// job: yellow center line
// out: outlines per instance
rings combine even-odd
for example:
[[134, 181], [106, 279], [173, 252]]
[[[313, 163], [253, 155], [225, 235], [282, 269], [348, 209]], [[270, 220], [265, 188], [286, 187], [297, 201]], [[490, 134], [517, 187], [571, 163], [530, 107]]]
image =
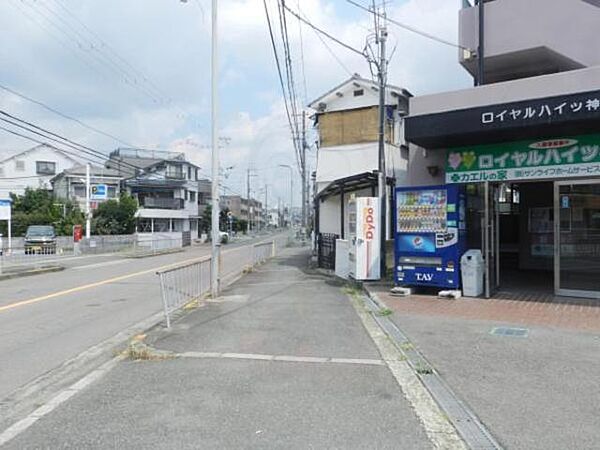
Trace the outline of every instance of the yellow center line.
[[18, 301], [4, 306], [0, 306], [0, 313], [16, 308], [36, 303], [69, 294], [116, 282], [158, 271], [167, 269], [192, 262], [210, 258], [210, 256], [205, 256], [203, 257], [198, 257], [158, 267], [137, 272], [119, 276], [88, 284], [49, 294], [22, 301]]

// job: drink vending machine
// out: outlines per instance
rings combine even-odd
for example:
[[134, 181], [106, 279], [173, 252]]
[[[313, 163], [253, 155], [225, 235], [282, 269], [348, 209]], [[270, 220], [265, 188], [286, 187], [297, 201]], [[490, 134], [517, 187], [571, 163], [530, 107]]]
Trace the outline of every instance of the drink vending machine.
[[395, 189], [395, 282], [401, 286], [428, 286], [455, 289], [460, 289], [460, 259], [465, 250], [466, 241], [465, 196], [459, 185], [443, 185], [439, 186], [400, 188]]
[[349, 246], [349, 275], [356, 280], [378, 280], [380, 276], [380, 218], [379, 199], [376, 197], [359, 197], [353, 199], [349, 202], [348, 217], [348, 228], [350, 241]]

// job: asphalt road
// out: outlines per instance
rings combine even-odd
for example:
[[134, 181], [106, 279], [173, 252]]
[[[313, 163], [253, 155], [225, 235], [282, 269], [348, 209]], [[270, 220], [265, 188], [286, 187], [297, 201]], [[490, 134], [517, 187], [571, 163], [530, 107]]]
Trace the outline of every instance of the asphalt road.
[[[52, 370], [71, 358], [160, 311], [162, 307], [158, 279], [155, 273], [160, 268], [210, 254], [210, 245], [201, 245], [179, 253], [136, 259], [107, 255], [64, 259], [65, 271], [9, 280], [0, 282], [0, 369], [0, 403], [18, 388]], [[223, 246], [223, 251], [252, 242], [246, 241]]]

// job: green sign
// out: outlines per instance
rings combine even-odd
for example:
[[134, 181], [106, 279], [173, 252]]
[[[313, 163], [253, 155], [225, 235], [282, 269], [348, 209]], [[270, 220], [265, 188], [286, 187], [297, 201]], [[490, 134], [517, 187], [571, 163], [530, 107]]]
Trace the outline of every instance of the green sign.
[[466, 147], [448, 150], [446, 170], [446, 183], [469, 183], [491, 181], [547, 179], [578, 177], [587, 177], [600, 176], [600, 134], [530, 141], [512, 142], [508, 143]]

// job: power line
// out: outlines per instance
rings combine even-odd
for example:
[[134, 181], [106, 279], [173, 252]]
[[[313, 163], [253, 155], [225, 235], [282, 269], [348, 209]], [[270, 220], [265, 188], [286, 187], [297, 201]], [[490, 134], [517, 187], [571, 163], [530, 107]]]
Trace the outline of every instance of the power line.
[[111, 134], [94, 127], [74, 117], [68, 115], [57, 110], [38, 100], [32, 98], [16, 91], [1, 84], [0, 83], [0, 88], [14, 95], [33, 103], [38, 105], [51, 112], [59, 116], [69, 120], [73, 121], [86, 128], [90, 130], [103, 135], [123, 144], [131, 147], [135, 147], [134, 145], [130, 144], [123, 140]]
[[[346, 72], [347, 73], [352, 77], [353, 73], [342, 61], [335, 53], [327, 43], [318, 31], [313, 28], [311, 28], [317, 37], [329, 53]], [[299, 8], [298, 12], [302, 14], [301, 10]]]
[[292, 138], [295, 150], [297, 154], [297, 144], [291, 117], [287, 100], [287, 96], [281, 68], [281, 64], [279, 58], [275, 41], [273, 30], [266, 0], [263, 0], [264, 7], [269, 31], [269, 34], [273, 50], [277, 70], [281, 88], [284, 98], [284, 103], [289, 126], [292, 134]]
[[[19, 118], [4, 111], [0, 110], [0, 114], [6, 116], [13, 120], [11, 121], [0, 117], [0, 120], [11, 124], [29, 132], [78, 151], [104, 161], [108, 161], [109, 160], [108, 156], [100, 151], [78, 143], [72, 140], [53, 132], [36, 125], [23, 119]], [[138, 170], [140, 168], [125, 162], [121, 162], [122, 165], [134, 170]], [[46, 144], [46, 142], [42, 142], [34, 141], [42, 144]], [[13, 122], [14, 121], [21, 122], [20, 124]], [[82, 157], [81, 155], [75, 155]]]
[[350, 4], [362, 10], [370, 13], [379, 18], [387, 21], [397, 26], [406, 30], [442, 44], [446, 45], [463, 50], [471, 51], [471, 50], [454, 42], [439, 37], [432, 34], [398, 21], [390, 18], [383, 14], [375, 10], [365, 6], [353, 0], [345, 0]]
[[365, 53], [361, 51], [356, 49], [350, 45], [343, 42], [329, 33], [314, 25], [308, 20], [303, 18], [296, 12], [292, 10], [288, 7], [284, 6], [287, 11], [289, 12], [301, 21], [319, 33], [320, 33], [344, 48], [361, 56], [366, 57]]

